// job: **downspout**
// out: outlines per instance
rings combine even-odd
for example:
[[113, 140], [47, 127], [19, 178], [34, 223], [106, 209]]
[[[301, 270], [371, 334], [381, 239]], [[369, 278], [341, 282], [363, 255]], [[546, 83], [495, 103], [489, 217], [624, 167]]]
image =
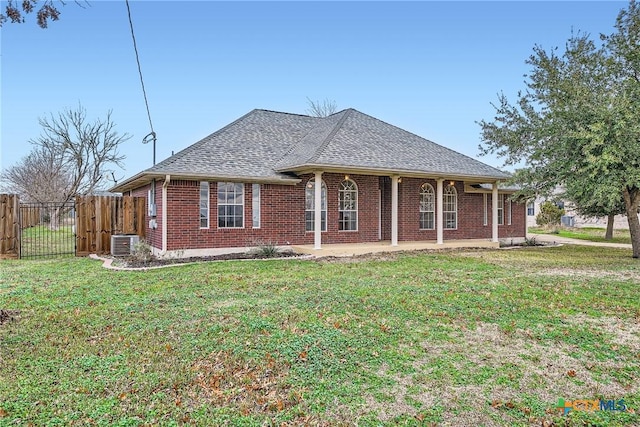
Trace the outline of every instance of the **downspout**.
[[168, 173], [165, 177], [165, 180], [162, 185], [162, 248], [161, 255], [165, 255], [167, 251], [167, 194], [167, 190], [170, 180], [170, 176]]

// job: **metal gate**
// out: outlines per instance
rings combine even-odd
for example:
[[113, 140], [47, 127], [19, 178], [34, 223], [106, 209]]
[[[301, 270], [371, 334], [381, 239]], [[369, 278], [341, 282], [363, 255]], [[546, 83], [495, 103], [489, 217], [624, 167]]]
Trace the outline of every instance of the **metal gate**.
[[54, 257], [75, 256], [76, 248], [75, 223], [75, 207], [74, 200], [66, 203], [20, 203], [20, 225], [21, 229], [20, 244], [20, 258], [27, 259]]

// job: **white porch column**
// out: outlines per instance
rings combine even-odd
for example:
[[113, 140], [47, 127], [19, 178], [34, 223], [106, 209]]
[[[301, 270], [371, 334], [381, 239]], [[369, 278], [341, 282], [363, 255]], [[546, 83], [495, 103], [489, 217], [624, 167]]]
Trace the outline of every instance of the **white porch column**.
[[436, 199], [436, 220], [437, 240], [437, 244], [443, 244], [443, 225], [444, 221], [443, 216], [443, 185], [444, 179], [437, 179]]
[[498, 183], [494, 182], [492, 185], [492, 242], [499, 242], [498, 233]]
[[392, 205], [391, 220], [391, 246], [398, 246], [398, 184], [399, 176], [395, 175], [391, 177], [392, 181], [391, 190]]
[[314, 178], [314, 249], [317, 250], [321, 249], [321, 216], [322, 210], [321, 205], [321, 201], [322, 171], [316, 171]]

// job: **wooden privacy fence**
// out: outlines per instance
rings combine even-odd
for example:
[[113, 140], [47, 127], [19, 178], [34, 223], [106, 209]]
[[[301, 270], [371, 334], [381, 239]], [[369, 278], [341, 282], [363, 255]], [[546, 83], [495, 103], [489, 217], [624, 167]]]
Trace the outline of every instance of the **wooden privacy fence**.
[[121, 197], [99, 196], [78, 196], [75, 201], [76, 209], [76, 256], [85, 256], [92, 253], [101, 254], [110, 254], [111, 236], [115, 234], [137, 234], [141, 239], [145, 237], [146, 198], [142, 197], [133, 197], [125, 196]]
[[0, 258], [19, 258], [20, 252], [20, 230], [19, 199], [17, 195], [11, 194], [0, 194]]
[[42, 216], [41, 213], [41, 208], [38, 206], [27, 206], [29, 207], [22, 206], [20, 213], [20, 226], [21, 230], [27, 228], [34, 227], [40, 224]]
[[[16, 258], [34, 256], [58, 256], [59, 250], [55, 246], [60, 246], [58, 240], [50, 238], [52, 234], [66, 232], [72, 237], [69, 254], [73, 254], [73, 234], [75, 234], [75, 256], [85, 256], [91, 253], [110, 254], [111, 236], [115, 234], [134, 234], [144, 238], [146, 229], [146, 201], [145, 197], [77, 196], [73, 205], [69, 207], [70, 217], [64, 216], [65, 226], [58, 230], [49, 229], [43, 215], [48, 210], [41, 208], [46, 204], [21, 204], [17, 194], [0, 194], [0, 258]], [[26, 247], [37, 248], [37, 253], [26, 251]], [[35, 233], [31, 231], [41, 228], [41, 232]]]

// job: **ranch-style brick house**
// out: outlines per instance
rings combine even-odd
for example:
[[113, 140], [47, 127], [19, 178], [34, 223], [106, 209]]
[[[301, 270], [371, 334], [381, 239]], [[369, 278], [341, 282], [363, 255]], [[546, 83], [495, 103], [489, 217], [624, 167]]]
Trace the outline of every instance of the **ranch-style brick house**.
[[314, 250], [328, 244], [379, 242], [395, 246], [400, 242], [432, 242], [436, 245], [452, 240], [486, 241], [498, 244], [500, 239], [521, 240], [526, 236], [526, 206], [509, 201], [510, 191], [500, 188], [499, 183], [510, 176], [505, 172], [353, 109], [347, 109], [326, 117], [315, 117], [256, 109], [196, 143], [113, 187], [110, 191], [148, 198], [147, 238], [157, 256], [198, 256], [245, 250], [263, 241], [283, 245], [313, 245]]

